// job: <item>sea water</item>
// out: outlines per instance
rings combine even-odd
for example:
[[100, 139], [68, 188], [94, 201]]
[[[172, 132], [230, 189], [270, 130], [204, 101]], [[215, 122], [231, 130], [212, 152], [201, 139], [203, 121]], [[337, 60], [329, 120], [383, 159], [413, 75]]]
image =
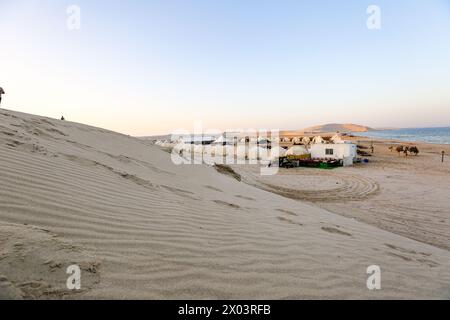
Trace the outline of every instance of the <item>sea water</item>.
[[438, 128], [414, 128], [391, 130], [373, 131], [362, 133], [358, 133], [357, 135], [368, 137], [378, 138], [385, 139], [392, 139], [405, 141], [418, 142], [423, 142], [441, 144], [450, 144], [450, 127], [440, 127]]

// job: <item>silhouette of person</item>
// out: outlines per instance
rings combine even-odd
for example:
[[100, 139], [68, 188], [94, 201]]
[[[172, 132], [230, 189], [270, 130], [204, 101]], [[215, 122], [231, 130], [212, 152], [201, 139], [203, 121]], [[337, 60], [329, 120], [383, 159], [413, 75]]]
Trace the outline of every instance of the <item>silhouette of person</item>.
[[2, 95], [5, 94], [5, 93], [2, 87], [0, 87], [0, 104], [1, 106]]
[[63, 115], [61, 118], [62, 121], [65, 121], [65, 119]]

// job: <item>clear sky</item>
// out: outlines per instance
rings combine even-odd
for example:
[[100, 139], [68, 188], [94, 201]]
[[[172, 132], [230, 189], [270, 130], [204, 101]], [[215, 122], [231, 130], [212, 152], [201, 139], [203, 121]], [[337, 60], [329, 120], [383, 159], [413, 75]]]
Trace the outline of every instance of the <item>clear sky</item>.
[[[223, 0], [27, 0], [0, 0], [0, 85], [6, 92], [2, 107], [52, 117], [64, 116], [69, 120], [95, 125], [133, 135], [145, 135], [167, 133], [177, 129], [192, 130], [195, 121], [202, 121], [206, 128], [260, 128], [299, 129], [307, 126], [331, 122], [349, 122], [378, 127], [392, 126], [399, 127], [450, 126], [450, 1], [446, 0], [311, 0], [307, 1]], [[73, 3], [81, 7], [81, 30], [71, 31], [66, 27], [67, 7]], [[381, 30], [368, 30], [366, 8], [373, 3], [381, 8]]]

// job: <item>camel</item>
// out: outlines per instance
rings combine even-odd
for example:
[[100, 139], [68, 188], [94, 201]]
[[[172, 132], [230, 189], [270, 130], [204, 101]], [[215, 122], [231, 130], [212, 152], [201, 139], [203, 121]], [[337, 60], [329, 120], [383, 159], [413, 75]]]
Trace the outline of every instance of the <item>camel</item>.
[[409, 148], [409, 151], [410, 153], [415, 155], [416, 157], [419, 153], [419, 148], [418, 150], [417, 146], [413, 146]]
[[403, 150], [405, 157], [407, 157], [408, 156], [409, 148], [408, 146], [405, 146]]
[[400, 156], [401, 152], [404, 152], [404, 147], [402, 146], [397, 146], [395, 150], [397, 151]]
[[[398, 153], [400, 157], [401, 152], [402, 154], [403, 152], [406, 157], [408, 156], [408, 152], [417, 156], [419, 153], [419, 149], [415, 146], [397, 146], [395, 149]], [[394, 146], [389, 147], [389, 149], [392, 152], [394, 150]]]

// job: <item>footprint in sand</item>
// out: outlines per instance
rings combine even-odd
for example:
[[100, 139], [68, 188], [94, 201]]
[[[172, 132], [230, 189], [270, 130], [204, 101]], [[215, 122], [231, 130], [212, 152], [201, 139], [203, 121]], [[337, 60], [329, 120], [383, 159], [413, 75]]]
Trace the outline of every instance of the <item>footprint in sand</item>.
[[[0, 224], [0, 252], [6, 253], [0, 264], [0, 299], [60, 299], [64, 297], [72, 297], [87, 292], [100, 283], [100, 262], [84, 248], [62, 240], [57, 235], [46, 230], [35, 227], [19, 225]], [[74, 264], [78, 265], [82, 271], [83, 281], [83, 289], [79, 292], [68, 291], [66, 285], [67, 275], [65, 271], [67, 267]]]
[[10, 132], [2, 131], [4, 132], [0, 132], [3, 134], [9, 136], [13, 136], [16, 134], [14, 132]]
[[67, 134], [66, 134], [61, 131], [54, 128], [46, 128], [45, 130], [48, 132], [55, 133], [62, 136], [67, 136]]
[[24, 294], [20, 289], [15, 287], [6, 277], [0, 275], [0, 300], [20, 300], [24, 299]]
[[237, 195], [234, 197], [238, 198], [251, 201], [255, 201], [256, 200], [250, 197], [247, 197], [239, 195]]
[[181, 197], [182, 197], [194, 200], [200, 200], [192, 195], [194, 195], [195, 194], [189, 191], [173, 187], [162, 185], [163, 188]]
[[217, 192], [224, 192], [220, 189], [216, 188], [215, 187], [206, 185], [205, 188], [207, 188], [211, 190], [213, 190]]
[[223, 201], [219, 200], [215, 200], [212, 202], [215, 202], [217, 204], [229, 207], [229, 208], [240, 209], [241, 207], [235, 204], [230, 203]]
[[344, 235], [342, 236], [347, 236], [351, 237], [352, 235], [352, 234], [345, 232], [333, 227], [322, 227], [321, 229], [324, 231], [335, 234]]
[[292, 220], [282, 217], [277, 217], [277, 219], [283, 222], [286, 222], [293, 225], [303, 226], [303, 224], [298, 222], [296, 222]]
[[288, 215], [294, 216], [298, 216], [298, 214], [292, 212], [287, 210], [281, 209], [275, 209], [278, 211]]
[[432, 260], [431, 260], [427, 258], [431, 256], [431, 254], [422, 252], [417, 252], [413, 250], [410, 250], [393, 245], [389, 244], [384, 245], [393, 251], [388, 251], [387, 254], [394, 257], [399, 258], [405, 261], [415, 261], [428, 266], [431, 267], [435, 267], [439, 266], [439, 264]]
[[8, 146], [14, 148], [18, 147], [22, 145], [24, 145], [24, 143], [14, 140], [15, 141], [11, 141], [5, 144]]

